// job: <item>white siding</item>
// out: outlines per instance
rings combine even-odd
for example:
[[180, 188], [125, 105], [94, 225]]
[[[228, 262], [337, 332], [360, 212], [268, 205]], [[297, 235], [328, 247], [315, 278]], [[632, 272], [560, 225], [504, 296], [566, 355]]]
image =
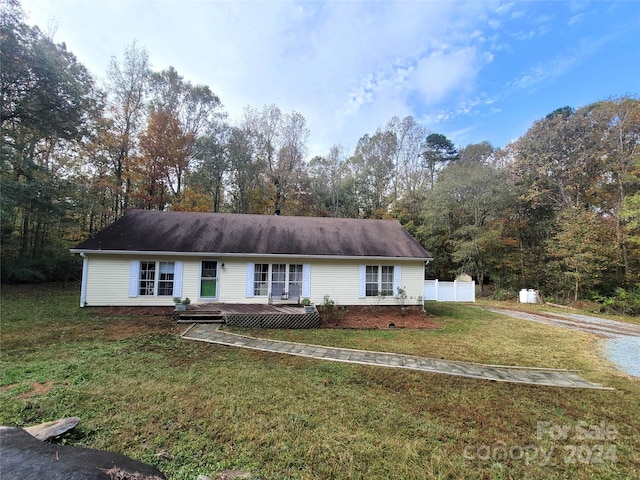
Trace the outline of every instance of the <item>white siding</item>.
[[220, 269], [220, 288], [219, 301], [227, 303], [267, 303], [267, 297], [256, 296], [252, 297], [247, 297], [247, 262], [258, 263], [272, 263], [264, 259], [248, 258], [237, 259], [228, 257], [223, 260], [225, 267]]
[[104, 255], [87, 254], [88, 262], [87, 274], [86, 301], [86, 306], [174, 306], [173, 296], [149, 296], [141, 295], [134, 297], [129, 297], [129, 277], [131, 261], [184, 261], [182, 289], [182, 297], [189, 297], [194, 304], [198, 301], [199, 289], [200, 261], [207, 258], [190, 258], [162, 256]]
[[142, 297], [129, 297], [129, 285], [130, 263], [133, 257], [121, 256], [99, 256], [87, 254], [88, 263], [86, 285], [86, 306], [133, 305], [146, 305], [145, 300], [149, 300]]
[[247, 262], [260, 263], [310, 263], [310, 300], [316, 304], [322, 304], [326, 294], [338, 305], [396, 305], [398, 300], [392, 297], [386, 297], [380, 300], [376, 297], [359, 298], [359, 265], [401, 265], [401, 286], [406, 289], [407, 299], [405, 304], [418, 304], [423, 293], [424, 279], [424, 263], [420, 261], [408, 261], [344, 260], [334, 259], [328, 260], [277, 258], [266, 259], [253, 257], [236, 258], [222, 257], [158, 257], [126, 255], [104, 255], [88, 254], [86, 305], [91, 306], [121, 305], [126, 306], [173, 306], [173, 297], [157, 297], [147, 296], [129, 297], [130, 260], [184, 261], [184, 270], [182, 286], [182, 297], [189, 297], [193, 304], [210, 300], [199, 300], [200, 264], [201, 260], [217, 260], [219, 264], [218, 301], [230, 303], [267, 303], [268, 298], [264, 296], [247, 297], [246, 291], [247, 277]]
[[406, 289], [406, 304], [419, 304], [419, 297], [423, 295], [424, 273], [424, 261], [395, 261], [391, 262], [343, 260], [333, 263], [316, 261], [311, 263], [312, 278], [311, 283], [311, 302], [322, 305], [325, 295], [329, 295], [334, 302], [339, 305], [398, 305], [398, 300], [393, 297], [385, 297], [380, 300], [376, 297], [359, 297], [359, 288], [360, 284], [359, 271], [360, 265], [398, 265], [402, 267], [402, 287]]

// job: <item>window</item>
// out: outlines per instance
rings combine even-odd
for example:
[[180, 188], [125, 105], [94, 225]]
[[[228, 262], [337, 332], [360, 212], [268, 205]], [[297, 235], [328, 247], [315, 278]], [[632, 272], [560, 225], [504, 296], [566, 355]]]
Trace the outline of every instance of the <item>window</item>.
[[393, 296], [395, 292], [393, 291], [394, 279], [394, 266], [381, 266], [381, 277], [380, 290], [382, 296]]
[[138, 289], [138, 295], [143, 296], [174, 296], [175, 270], [175, 262], [140, 261], [139, 266]]
[[288, 280], [288, 293], [290, 297], [295, 297], [302, 296], [303, 270], [303, 264], [293, 264], [289, 265]]
[[174, 269], [175, 267], [174, 262], [159, 262], [159, 275], [158, 296], [172, 296], [174, 288]]
[[394, 266], [366, 266], [365, 281], [365, 294], [367, 297], [380, 295], [383, 296], [392, 296], [395, 294], [394, 289]]
[[144, 262], [140, 262], [139, 292], [139, 296], [146, 296], [148, 295], [153, 296], [155, 292], [155, 271], [156, 263], [143, 261]]
[[254, 275], [254, 295], [259, 296], [267, 296], [268, 294], [269, 264], [255, 264]]
[[286, 296], [293, 297], [302, 296], [303, 286], [303, 264], [255, 264], [253, 278], [253, 294], [256, 296], [266, 296], [270, 294], [275, 297]]
[[378, 266], [366, 266], [366, 296], [378, 296]]

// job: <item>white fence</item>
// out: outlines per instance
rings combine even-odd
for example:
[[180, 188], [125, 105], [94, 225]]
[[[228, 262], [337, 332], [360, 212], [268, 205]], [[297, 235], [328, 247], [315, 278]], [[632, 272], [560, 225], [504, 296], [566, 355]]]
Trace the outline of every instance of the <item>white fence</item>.
[[424, 285], [424, 300], [433, 300], [441, 302], [475, 302], [475, 281], [468, 282], [460, 281], [446, 282], [442, 282], [438, 280], [425, 280]]

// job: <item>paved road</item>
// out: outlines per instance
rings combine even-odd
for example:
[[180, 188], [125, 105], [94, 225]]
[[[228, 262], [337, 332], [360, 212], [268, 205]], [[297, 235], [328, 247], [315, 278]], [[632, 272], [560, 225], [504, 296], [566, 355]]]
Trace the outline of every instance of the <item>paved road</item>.
[[185, 339], [283, 354], [300, 356], [324, 360], [407, 369], [501, 382], [521, 383], [534, 385], [573, 388], [613, 390], [600, 384], [590, 382], [581, 377], [574, 371], [558, 369], [550, 369], [477, 364], [390, 353], [348, 349], [256, 338], [227, 332], [220, 330], [218, 325], [208, 324], [193, 324], [180, 337]]

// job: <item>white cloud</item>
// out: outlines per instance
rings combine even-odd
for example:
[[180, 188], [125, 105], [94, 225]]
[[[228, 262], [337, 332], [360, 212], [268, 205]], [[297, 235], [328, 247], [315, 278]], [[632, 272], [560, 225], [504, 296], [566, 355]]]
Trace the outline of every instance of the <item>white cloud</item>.
[[472, 81], [478, 70], [479, 56], [475, 48], [467, 47], [450, 52], [434, 52], [418, 61], [412, 84], [424, 101], [425, 105], [434, 105], [446, 98], [452, 91], [468, 88], [468, 82]]
[[579, 23], [585, 19], [586, 15], [585, 13], [581, 13], [573, 16], [569, 18], [567, 22], [569, 26], [573, 26]]
[[[64, 42], [96, 76], [104, 76], [110, 57], [121, 57], [124, 47], [135, 40], [149, 51], [155, 70], [173, 66], [192, 83], [207, 84], [220, 97], [232, 120], [239, 120], [246, 105], [258, 107], [274, 103], [283, 111], [297, 111], [306, 117], [311, 134], [309, 151], [322, 154], [334, 143], [342, 143], [348, 151], [353, 148], [359, 137], [385, 124], [393, 116], [413, 115], [430, 125], [473, 116], [497, 107], [494, 103], [519, 90], [527, 89], [560, 76], [573, 66], [580, 53], [570, 49], [551, 58], [544, 56], [518, 63], [516, 68], [524, 74], [504, 73], [506, 58], [522, 49], [534, 48], [544, 34], [552, 35], [560, 17], [557, 9], [538, 8], [537, 2], [441, 2], [280, 1], [259, 2], [151, 0], [120, 1], [94, 0], [22, 0], [38, 25], [46, 26], [50, 17], [59, 17], [60, 25], [56, 39]], [[582, 10], [569, 10], [562, 23], [583, 27]], [[479, 80], [489, 69], [497, 75], [488, 88]]]
[[454, 2], [300, 2], [116, 2], [68, 0], [51, 0], [44, 9], [34, 0], [24, 0], [31, 5], [35, 23], [43, 24], [48, 16], [60, 16], [62, 24], [58, 35], [96, 75], [103, 76], [110, 57], [121, 56], [123, 49], [135, 39], [149, 51], [153, 67], [158, 70], [173, 66], [190, 82], [208, 84], [221, 99], [233, 119], [238, 119], [246, 105], [259, 106], [274, 103], [284, 111], [297, 110], [307, 118], [313, 136], [341, 139], [351, 147], [360, 135], [385, 123], [394, 115], [412, 115], [411, 98], [419, 98], [424, 104], [434, 105], [461, 89], [470, 89], [483, 61], [477, 46], [483, 43], [487, 23], [478, 24], [478, 19], [490, 10], [490, 5], [480, 2], [466, 3], [463, 8]]

